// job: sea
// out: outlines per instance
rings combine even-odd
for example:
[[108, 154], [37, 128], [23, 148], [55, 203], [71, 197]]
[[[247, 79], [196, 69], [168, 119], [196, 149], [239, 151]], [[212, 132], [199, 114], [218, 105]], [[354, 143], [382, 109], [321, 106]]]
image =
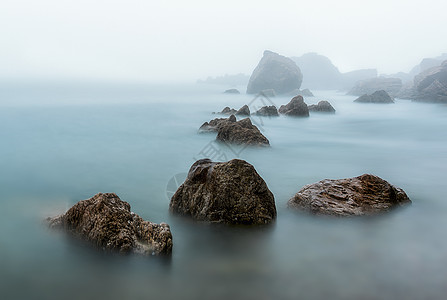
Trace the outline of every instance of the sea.
[[[447, 177], [447, 105], [415, 102], [399, 99], [393, 104], [363, 104], [352, 102], [357, 97], [336, 91], [313, 91], [315, 97], [305, 97], [306, 104], [315, 104], [321, 100], [328, 100], [336, 110], [335, 114], [311, 113], [309, 118], [277, 117], [252, 117], [252, 121], [270, 141], [270, 147], [252, 148], [216, 143], [214, 134], [199, 134], [198, 129], [204, 122], [221, 116], [215, 113], [227, 106], [237, 109], [247, 104], [252, 111], [264, 105], [280, 105], [288, 103], [293, 96], [269, 97], [245, 94], [245, 87], [239, 87], [241, 94], [223, 94], [227, 86], [190, 83], [165, 83], [7, 82], [0, 85], [0, 299], [333, 299], [445, 299], [447, 292]], [[218, 161], [240, 158], [252, 164], [274, 194], [278, 215], [273, 225], [260, 227], [213, 225], [195, 222], [169, 213], [170, 198], [196, 160], [205, 157]], [[74, 204], [100, 192], [114, 193], [131, 205], [131, 210], [148, 221], [169, 223], [173, 236], [173, 252], [171, 257], [124, 255], [103, 252], [62, 232], [48, 229], [44, 219], [63, 213]], [[326, 218], [288, 210], [287, 201], [304, 186], [322, 180], [354, 177], [366, 173], [374, 174], [403, 189], [412, 201], [412, 205], [376, 217]]]

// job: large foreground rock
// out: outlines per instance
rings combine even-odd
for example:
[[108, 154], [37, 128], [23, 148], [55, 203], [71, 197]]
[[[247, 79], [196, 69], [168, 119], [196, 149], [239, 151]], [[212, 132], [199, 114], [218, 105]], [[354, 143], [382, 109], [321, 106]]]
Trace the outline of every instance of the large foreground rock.
[[261, 60], [251, 75], [247, 88], [247, 94], [255, 94], [267, 89], [273, 89], [276, 94], [284, 94], [300, 88], [302, 82], [303, 76], [300, 70], [293, 60], [273, 52], [266, 50]]
[[262, 146], [269, 146], [269, 141], [259, 130], [256, 126], [252, 124], [251, 120], [248, 118], [246, 118], [236, 122], [227, 122], [218, 127], [218, 134], [216, 139], [220, 141], [239, 145]]
[[301, 95], [295, 96], [297, 97], [292, 98], [290, 102], [286, 105], [282, 105], [279, 110], [279, 113], [282, 114], [290, 116], [308, 117], [309, 115], [309, 110], [307, 105], [304, 101], [303, 97]]
[[228, 162], [213, 162], [207, 158], [195, 162], [190, 169], [186, 180], [178, 189], [170, 200], [170, 212], [191, 217], [196, 220], [215, 223], [238, 224], [265, 224], [270, 223], [276, 218], [276, 210], [274, 197], [263, 180], [252, 165], [242, 160], [235, 159]]
[[316, 104], [308, 106], [309, 111], [315, 112], [334, 113], [336, 112], [332, 105], [327, 101], [323, 100], [321, 101], [319, 101], [318, 104]]
[[389, 211], [394, 208], [399, 207], [411, 203], [405, 192], [401, 189], [376, 176], [368, 174], [365, 174], [360, 176], [346, 179], [332, 180], [327, 179], [316, 183], [304, 186], [288, 203], [289, 208], [302, 210], [319, 215], [350, 216], [373, 215]]
[[383, 90], [379, 90], [381, 91], [376, 91], [370, 95], [365, 94], [355, 100], [354, 101], [354, 102], [365, 103], [382, 103], [386, 104], [390, 103], [394, 103], [394, 101], [392, 97], [385, 91]]
[[165, 223], [158, 224], [143, 220], [141, 217], [131, 212], [129, 203], [122, 201], [115, 193], [100, 193], [87, 200], [80, 201], [72, 207], [63, 215], [53, 218], [48, 219], [51, 228], [62, 228], [72, 234], [88, 241], [99, 248], [124, 253], [134, 252], [148, 255], [159, 254], [170, 254], [172, 251], [172, 235], [169, 226]]
[[372, 78], [367, 80], [363, 80], [356, 83], [356, 85], [349, 91], [348, 95], [354, 95], [358, 96], [366, 94], [371, 94], [379, 90], [384, 90], [389, 94], [394, 97], [398, 94], [402, 87], [402, 80], [398, 78], [392, 78], [378, 77], [376, 78]]

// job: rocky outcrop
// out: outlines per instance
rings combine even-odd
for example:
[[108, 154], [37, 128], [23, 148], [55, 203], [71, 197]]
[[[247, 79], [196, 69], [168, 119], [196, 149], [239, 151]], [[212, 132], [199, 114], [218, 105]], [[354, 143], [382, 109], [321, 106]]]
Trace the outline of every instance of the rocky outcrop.
[[270, 51], [266, 50], [261, 60], [251, 75], [247, 88], [247, 94], [255, 94], [267, 89], [273, 89], [276, 94], [284, 94], [300, 88], [303, 77], [300, 70], [293, 60]]
[[220, 129], [219, 128], [223, 126], [224, 124], [236, 122], [236, 117], [233, 115], [232, 115], [228, 118], [217, 118], [208, 122], [205, 122], [199, 129], [199, 133], [216, 132]]
[[322, 100], [324, 101], [319, 101], [318, 104], [316, 104], [308, 106], [309, 111], [314, 112], [334, 113], [336, 112], [334, 108], [332, 106], [328, 101]]
[[240, 94], [240, 91], [237, 89], [228, 89], [223, 92], [226, 94]]
[[256, 110], [255, 115], [262, 116], [277, 116], [279, 115], [276, 107], [272, 105], [273, 106], [265, 106], [261, 108], [257, 111]]
[[252, 165], [243, 160], [236, 159], [226, 162], [213, 162], [207, 158], [195, 162], [190, 168], [187, 179], [178, 189], [170, 200], [170, 212], [191, 217], [195, 220], [216, 223], [234, 224], [255, 225], [272, 223], [276, 217], [276, 210], [274, 197], [263, 180]]
[[379, 90], [384, 90], [389, 94], [394, 97], [398, 94], [402, 87], [402, 83], [401, 79], [397, 78], [393, 78], [377, 77], [378, 78], [373, 78], [366, 80], [359, 81], [348, 93], [350, 95], [354, 95], [358, 96], [366, 94], [371, 94]]
[[219, 114], [230, 115], [234, 114], [238, 111], [229, 107], [225, 107], [220, 113], [219, 111]]
[[279, 110], [279, 113], [282, 114], [290, 116], [308, 117], [309, 115], [309, 110], [307, 105], [304, 101], [303, 97], [301, 95], [295, 96], [297, 97], [292, 98], [290, 102], [286, 105], [282, 105]]
[[129, 203], [121, 200], [116, 194], [110, 193], [100, 193], [87, 200], [80, 201], [72, 207], [64, 214], [55, 218], [48, 219], [50, 227], [55, 228], [61, 228], [76, 236], [86, 240], [90, 242], [98, 248], [123, 253], [135, 252], [147, 255], [162, 254], [170, 254], [172, 250], [172, 235], [169, 226], [165, 223], [158, 224], [143, 220], [141, 217], [131, 212]]
[[442, 63], [442, 65], [437, 67], [431, 68], [421, 73], [414, 78], [414, 94], [412, 98], [419, 101], [438, 102], [447, 103], [447, 60]]
[[403, 190], [374, 175], [365, 174], [360, 176], [346, 179], [332, 180], [327, 179], [316, 183], [304, 186], [295, 196], [288, 201], [288, 207], [294, 209], [302, 210], [317, 215], [350, 216], [373, 215], [389, 211], [394, 208], [402, 206], [411, 203], [411, 201]]
[[268, 140], [251, 121], [249, 118], [246, 118], [236, 122], [228, 122], [221, 125], [218, 129], [218, 134], [216, 138], [219, 141], [240, 145], [261, 146], [269, 146], [269, 142]]
[[248, 106], [246, 105], [245, 105], [239, 109], [236, 113], [235, 115], [240, 116], [250, 116], [250, 110]]
[[394, 101], [392, 97], [385, 91], [383, 90], [379, 90], [381, 91], [375, 91], [373, 94], [369, 95], [365, 94], [355, 100], [354, 101], [354, 102], [365, 103], [383, 103], [385, 104], [390, 103], [394, 103]]

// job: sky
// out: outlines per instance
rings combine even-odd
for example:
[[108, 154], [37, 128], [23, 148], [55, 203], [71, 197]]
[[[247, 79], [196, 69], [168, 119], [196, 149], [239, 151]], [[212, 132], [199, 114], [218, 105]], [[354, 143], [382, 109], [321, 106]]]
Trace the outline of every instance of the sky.
[[315, 52], [327, 56], [343, 72], [364, 68], [377, 68], [380, 73], [392, 73], [400, 71], [408, 71], [425, 57], [435, 57], [447, 51], [446, 37], [447, 33], [447, 2], [443, 0], [393, 0], [355, 1], [341, 0], [283, 1], [245, 1], [241, 0], [211, 1], [190, 0], [186, 1], [122, 0], [0, 0], [0, 79], [18, 79], [25, 78], [48, 79], [61, 78], [163, 82], [161, 81], [194, 81], [199, 78], [240, 73], [251, 74], [266, 49], [288, 56], [299, 56], [308, 52]]

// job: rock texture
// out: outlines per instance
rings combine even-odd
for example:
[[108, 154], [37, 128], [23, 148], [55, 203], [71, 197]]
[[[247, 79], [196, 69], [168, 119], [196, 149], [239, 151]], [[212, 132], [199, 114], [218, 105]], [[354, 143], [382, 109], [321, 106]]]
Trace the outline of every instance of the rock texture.
[[336, 111], [328, 101], [323, 100], [323, 101], [318, 102], [318, 104], [316, 104], [308, 106], [309, 111], [316, 112], [335, 113]]
[[238, 111], [229, 107], [225, 107], [221, 112], [218, 113], [220, 114], [231, 115], [236, 113]]
[[267, 89], [273, 89], [276, 94], [284, 94], [300, 88], [302, 82], [303, 76], [300, 70], [293, 60], [270, 51], [266, 50], [261, 60], [251, 75], [247, 88], [247, 94], [255, 94]]
[[272, 105], [273, 106], [265, 106], [261, 108], [257, 111], [256, 110], [255, 115], [262, 116], [279, 116], [278, 111], [276, 107]]
[[141, 217], [131, 212], [129, 203], [121, 200], [116, 194], [110, 193], [100, 193], [87, 200], [80, 201], [72, 207], [63, 215], [53, 218], [48, 219], [51, 228], [62, 228], [72, 234], [88, 241], [99, 248], [124, 253], [134, 252], [148, 255], [161, 254], [170, 254], [172, 250], [172, 235], [169, 226], [165, 223], [158, 224], [143, 220]]
[[431, 68], [421, 73], [414, 78], [414, 95], [412, 98], [415, 100], [433, 102], [438, 102], [447, 103], [447, 60], [442, 63], [441, 66]]
[[390, 103], [394, 103], [394, 101], [392, 97], [385, 91], [383, 90], [379, 90], [381, 91], [377, 91], [370, 95], [363, 95], [355, 100], [354, 101], [354, 102], [365, 103], [383, 103], [385, 104]]
[[239, 109], [236, 113], [235, 115], [240, 116], [250, 116], [250, 110], [248, 106], [246, 105], [245, 105]]
[[290, 116], [308, 117], [309, 115], [309, 110], [307, 105], [304, 101], [303, 97], [301, 95], [295, 96], [297, 97], [292, 98], [290, 102], [286, 105], [282, 105], [279, 110], [279, 113], [282, 114]]
[[237, 89], [228, 89], [224, 91], [224, 93], [229, 94], [240, 94], [240, 91]]
[[316, 183], [304, 186], [288, 203], [289, 208], [303, 210], [318, 215], [350, 216], [373, 215], [389, 211], [394, 208], [402, 206], [411, 203], [411, 201], [403, 190], [374, 175], [366, 174], [353, 178], [334, 180], [330, 180], [326, 179]]
[[359, 81], [348, 93], [350, 95], [354, 95], [358, 96], [366, 94], [371, 94], [376, 91], [381, 90], [385, 91], [392, 96], [396, 96], [402, 88], [402, 80], [398, 78], [394, 78], [376, 77], [378, 78], [373, 78], [366, 80]]
[[221, 126], [222, 127], [224, 124], [236, 122], [236, 117], [233, 115], [232, 115], [228, 118], [217, 118], [208, 122], [205, 122], [199, 129], [199, 133], [213, 132], [217, 132]]
[[224, 142], [241, 145], [260, 146], [269, 146], [269, 142], [267, 138], [262, 134], [256, 126], [252, 124], [250, 118], [246, 118], [236, 122], [228, 122], [221, 125], [218, 129], [218, 134], [216, 138], [218, 140]]
[[196, 220], [216, 223], [258, 225], [271, 223], [276, 217], [276, 210], [274, 197], [263, 180], [252, 165], [243, 160], [235, 159], [228, 162], [213, 162], [207, 158], [195, 162], [190, 169], [186, 180], [178, 189], [171, 199], [170, 206], [170, 212], [191, 217]]

